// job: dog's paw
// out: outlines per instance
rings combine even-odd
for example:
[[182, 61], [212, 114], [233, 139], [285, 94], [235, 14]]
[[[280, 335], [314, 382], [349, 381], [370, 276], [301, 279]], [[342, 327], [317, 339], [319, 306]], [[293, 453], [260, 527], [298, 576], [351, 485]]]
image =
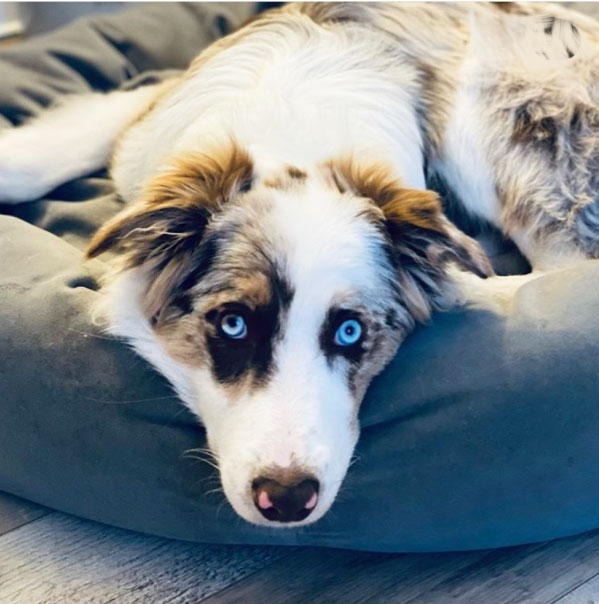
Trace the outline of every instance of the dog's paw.
[[0, 203], [15, 204], [38, 199], [54, 187], [52, 161], [48, 156], [47, 143], [43, 141], [37, 141], [26, 128], [17, 128], [1, 134], [0, 139]]

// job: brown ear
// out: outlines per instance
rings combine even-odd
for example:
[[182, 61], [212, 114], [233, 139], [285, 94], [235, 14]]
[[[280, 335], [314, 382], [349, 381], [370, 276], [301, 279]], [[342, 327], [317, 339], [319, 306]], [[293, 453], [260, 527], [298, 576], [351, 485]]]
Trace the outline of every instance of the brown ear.
[[494, 274], [489, 261], [479, 244], [452, 224], [444, 214], [438, 195], [431, 190], [416, 190], [403, 187], [398, 179], [393, 177], [391, 169], [383, 164], [364, 165], [356, 161], [347, 160], [340, 162], [331, 162], [328, 167], [335, 184], [341, 192], [348, 191], [373, 200], [382, 212], [387, 233], [391, 244], [389, 254], [398, 274], [404, 302], [417, 320], [426, 320], [433, 308], [441, 308], [443, 304], [443, 290], [447, 280], [445, 268], [448, 262], [453, 262], [465, 270], [471, 271], [483, 278]]
[[234, 145], [219, 153], [208, 155], [196, 153], [175, 160], [145, 188], [140, 200], [105, 224], [94, 236], [87, 250], [88, 257], [94, 257], [113, 248], [124, 254], [124, 268], [143, 267], [148, 275], [148, 287], [144, 296], [145, 311], [149, 317], [159, 318], [177, 290], [201, 264], [202, 256], [213, 254], [203, 240], [204, 231], [213, 214], [226, 202], [240, 192], [248, 189], [252, 181], [253, 165], [247, 153]]
[[234, 195], [250, 187], [253, 175], [253, 164], [247, 152], [232, 144], [211, 155], [200, 153], [188, 153], [171, 161], [169, 167], [149, 183], [138, 201], [129, 208], [117, 215], [98, 230], [92, 239], [87, 250], [87, 257], [94, 257], [112, 248], [136, 248], [133, 258], [136, 265], [142, 262], [144, 255], [144, 247], [150, 247], [146, 252], [155, 252], [153, 243], [177, 243], [181, 238], [195, 237], [205, 224], [206, 220]]

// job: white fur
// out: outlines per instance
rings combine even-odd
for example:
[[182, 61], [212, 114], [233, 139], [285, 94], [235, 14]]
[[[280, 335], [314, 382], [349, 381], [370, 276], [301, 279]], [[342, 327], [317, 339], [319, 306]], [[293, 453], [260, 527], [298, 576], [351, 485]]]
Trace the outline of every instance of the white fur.
[[463, 65], [452, 113], [449, 118], [444, 140], [445, 151], [443, 161], [437, 163], [436, 168], [459, 198], [463, 207], [473, 216], [481, 217], [496, 226], [500, 227], [498, 201], [496, 196], [493, 170], [486, 159], [483, 145], [484, 134], [481, 130], [481, 120], [478, 114], [480, 103], [477, 89], [469, 76], [470, 62], [467, 58]]
[[115, 140], [124, 127], [151, 101], [156, 91], [156, 86], [145, 86], [132, 91], [116, 91], [105, 94], [96, 93], [68, 98], [60, 105], [43, 113], [20, 128], [6, 130], [0, 136], [0, 203], [16, 203], [37, 199], [69, 180], [91, 173], [107, 165]]
[[147, 282], [141, 270], [133, 269], [121, 272], [108, 281], [94, 309], [94, 321], [108, 326], [107, 331], [114, 335], [126, 338], [136, 351], [168, 379], [181, 399], [188, 404], [197, 398], [193, 382], [186, 367], [169, 356], [155, 334], [140, 308], [139, 302]]

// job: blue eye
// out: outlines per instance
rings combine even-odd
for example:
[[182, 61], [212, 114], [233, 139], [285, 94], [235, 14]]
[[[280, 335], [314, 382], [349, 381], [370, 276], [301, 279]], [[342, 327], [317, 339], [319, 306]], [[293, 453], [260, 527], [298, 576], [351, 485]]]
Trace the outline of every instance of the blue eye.
[[244, 339], [247, 335], [247, 325], [243, 317], [237, 314], [230, 313], [223, 316], [220, 323], [220, 328], [225, 336], [232, 339]]
[[334, 343], [339, 346], [350, 346], [356, 344], [360, 339], [362, 335], [362, 327], [359, 321], [352, 319], [348, 319], [343, 322], [336, 331], [334, 339]]

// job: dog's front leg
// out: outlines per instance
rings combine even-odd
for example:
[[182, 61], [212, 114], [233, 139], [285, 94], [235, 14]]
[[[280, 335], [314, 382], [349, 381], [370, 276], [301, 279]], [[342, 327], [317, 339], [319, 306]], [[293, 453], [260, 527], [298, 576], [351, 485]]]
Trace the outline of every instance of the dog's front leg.
[[509, 314], [512, 310], [519, 290], [527, 283], [541, 277], [546, 273], [536, 270], [528, 274], [503, 276], [494, 276], [483, 279], [470, 272], [466, 272], [455, 266], [448, 267], [448, 273], [454, 286], [455, 304], [472, 308], [489, 311], [503, 315]]

